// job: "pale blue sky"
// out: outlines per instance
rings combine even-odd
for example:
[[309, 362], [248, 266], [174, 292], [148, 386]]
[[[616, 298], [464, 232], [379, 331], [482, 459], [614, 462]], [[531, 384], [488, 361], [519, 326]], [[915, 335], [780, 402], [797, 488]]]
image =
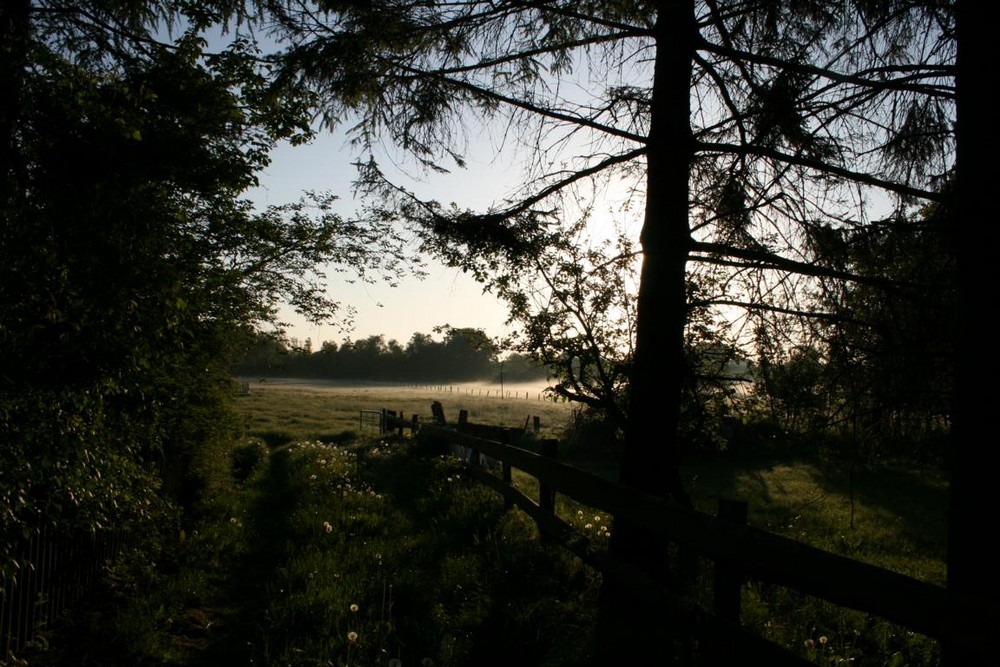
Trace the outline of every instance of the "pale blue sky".
[[[425, 279], [408, 279], [394, 289], [387, 284], [361, 285], [340, 283], [337, 274], [331, 274], [330, 291], [335, 298], [357, 310], [354, 330], [346, 335], [333, 325], [314, 326], [289, 311], [283, 316], [292, 326], [288, 333], [301, 341], [310, 337], [316, 349], [325, 340], [342, 341], [348, 334], [354, 341], [377, 333], [405, 344], [415, 332], [431, 334], [434, 326], [449, 324], [456, 327], [479, 327], [493, 337], [507, 334], [505, 305], [490, 294], [484, 294], [480, 285], [457, 269], [452, 269], [435, 262], [429, 262]], [[331, 192], [341, 197], [340, 214], [348, 218], [357, 207], [351, 198], [351, 183], [355, 177], [355, 170], [351, 163], [356, 157], [342, 134], [321, 133], [311, 144], [297, 147], [282, 145], [272, 155], [272, 164], [260, 176], [261, 186], [247, 194], [259, 207], [297, 201], [305, 191]], [[503, 194], [504, 183], [510, 180], [505, 169], [472, 159], [469, 169], [424, 182], [411, 181], [407, 184], [442, 202], [457, 201], [463, 206], [484, 208]]]
[[[427, 258], [426, 278], [405, 280], [396, 289], [386, 284], [360, 285], [341, 282], [338, 274], [330, 273], [330, 293], [335, 299], [356, 309], [353, 329], [346, 334], [333, 324], [312, 325], [286, 307], [282, 319], [291, 325], [286, 333], [300, 341], [310, 338], [315, 349], [325, 340], [361, 339], [378, 333], [405, 345], [414, 332], [431, 334], [434, 326], [477, 327], [495, 338], [509, 334], [506, 305], [482, 289], [471, 277]], [[557, 131], [506, 123], [502, 117], [486, 121], [470, 113], [456, 129], [457, 148], [466, 160], [466, 168], [428, 178], [411, 165], [393, 163], [399, 152], [389, 149], [376, 156], [384, 173], [420, 196], [446, 204], [454, 202], [461, 208], [483, 211], [505, 199], [523, 182], [540, 150], [565, 169], [572, 164], [577, 151], [586, 155], [597, 149], [587, 139], [565, 129]], [[347, 218], [358, 208], [351, 198], [351, 184], [357, 175], [351, 163], [360, 156], [348, 143], [346, 133], [321, 131], [309, 145], [294, 147], [282, 144], [272, 154], [272, 164], [260, 174], [260, 186], [246, 194], [259, 207], [297, 202], [306, 191], [329, 192], [342, 198], [337, 212]], [[592, 197], [601, 204], [593, 212], [592, 223], [609, 235], [617, 227], [637, 235], [642, 206], [623, 207], [624, 200], [632, 200], [634, 183], [617, 182], [600, 191], [582, 192], [582, 198]], [[586, 80], [587, 68], [580, 68], [581, 81], [561, 81], [559, 87], [563, 94], [572, 95], [574, 86], [585, 91], [593, 83]], [[222, 39], [216, 34], [209, 42]]]
[[[344, 283], [335, 272], [328, 273], [330, 294], [343, 304], [357, 309], [353, 329], [346, 334], [333, 324], [313, 325], [286, 307], [281, 316], [290, 326], [287, 333], [301, 342], [310, 337], [316, 350], [323, 341], [357, 340], [380, 333], [405, 345], [415, 332], [431, 334], [434, 327], [440, 325], [483, 328], [489, 336], [498, 337], [508, 334], [506, 306], [494, 297], [484, 293], [481, 286], [458, 270], [428, 261], [426, 279], [408, 279], [394, 289], [387, 284], [360, 285]], [[310, 144], [302, 146], [279, 145], [272, 153], [271, 165], [259, 175], [260, 186], [245, 194], [258, 208], [297, 202], [306, 191], [330, 192], [341, 198], [340, 216], [350, 217], [357, 207], [351, 197], [351, 184], [357, 175], [351, 163], [359, 157], [348, 144], [346, 133], [321, 131]], [[423, 196], [449, 203], [453, 201], [470, 208], [485, 208], [502, 197], [507, 184], [516, 182], [509, 169], [480, 161], [479, 154], [492, 161], [497, 152], [487, 139], [478, 140], [480, 148], [467, 154], [470, 169], [448, 175], [432, 183], [404, 182]], [[219, 50], [228, 38], [215, 31], [207, 35], [212, 50]], [[394, 171], [387, 159], [382, 165], [385, 172], [403, 176], [405, 172]], [[256, 35], [266, 44], [266, 36]]]

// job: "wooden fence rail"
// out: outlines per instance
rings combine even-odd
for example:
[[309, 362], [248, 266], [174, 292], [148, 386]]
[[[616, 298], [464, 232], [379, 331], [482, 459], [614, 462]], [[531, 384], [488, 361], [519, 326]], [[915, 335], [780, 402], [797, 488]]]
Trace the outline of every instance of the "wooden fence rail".
[[[397, 418], [387, 410], [384, 420], [387, 428], [405, 428], [474, 451], [502, 463], [505, 472], [511, 465], [538, 479], [543, 492], [537, 502], [512, 487], [508, 472], [501, 478], [488, 471], [473, 467], [469, 472], [476, 480], [483, 482], [528, 513], [544, 533], [559, 537], [560, 543], [603, 572], [634, 582], [638, 590], [669, 594], [653, 584], [647, 575], [590, 550], [586, 539], [554, 514], [554, 493], [564, 494], [587, 506], [608, 512], [617, 519], [624, 519], [716, 563], [715, 613], [685, 610], [702, 616], [711, 632], [746, 634], [738, 625], [740, 582], [746, 578], [779, 585], [840, 605], [878, 616], [911, 630], [986, 657], [995, 656], [992, 633], [1000, 624], [1000, 611], [992, 601], [976, 596], [959, 596], [947, 589], [829, 552], [746, 525], [740, 518], [745, 509], [725, 506], [718, 517], [695, 511], [559, 462], [553, 458], [494, 440], [472, 436], [448, 427]], [[769, 658], [784, 664], [809, 664], [783, 649]], [[772, 650], [744, 636], [762, 656]]]

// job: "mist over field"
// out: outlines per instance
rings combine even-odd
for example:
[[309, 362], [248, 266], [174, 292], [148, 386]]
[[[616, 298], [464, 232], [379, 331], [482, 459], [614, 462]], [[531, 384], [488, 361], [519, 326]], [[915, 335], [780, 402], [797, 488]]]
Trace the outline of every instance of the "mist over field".
[[263, 378], [240, 376], [237, 381], [249, 383], [252, 392], [256, 384], [289, 387], [320, 391], [339, 391], [355, 389], [369, 393], [383, 390], [387, 393], [398, 394], [411, 387], [415, 393], [438, 392], [444, 394], [499, 397], [502, 390], [504, 396], [511, 398], [545, 398], [546, 390], [552, 383], [548, 381], [519, 382], [511, 383], [485, 380], [455, 383], [428, 383], [418, 382], [412, 383], [370, 380], [340, 379], [296, 378], [291, 377]]

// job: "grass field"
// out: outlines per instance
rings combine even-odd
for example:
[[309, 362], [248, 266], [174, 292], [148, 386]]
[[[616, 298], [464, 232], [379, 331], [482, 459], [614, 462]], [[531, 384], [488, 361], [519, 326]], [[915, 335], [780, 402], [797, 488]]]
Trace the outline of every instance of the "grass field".
[[[734, 460], [715, 458], [688, 461], [683, 470], [688, 487], [699, 509], [714, 514], [718, 498], [734, 498], [749, 502], [750, 524], [937, 584], [944, 584], [945, 529], [947, 490], [946, 477], [940, 470], [857, 464], [806, 455], [788, 461], [765, 457]], [[532, 398], [497, 399], [497, 387], [408, 387], [365, 385], [341, 385], [311, 381], [273, 380], [252, 385], [250, 395], [238, 397], [237, 407], [244, 416], [248, 433], [276, 446], [303, 439], [338, 442], [377, 435], [375, 425], [361, 421], [361, 410], [393, 409], [408, 418], [416, 413], [423, 422], [431, 419], [430, 403], [440, 401], [449, 420], [457, 420], [459, 410], [468, 410], [470, 422], [519, 427], [536, 415], [541, 419], [541, 437], [560, 438], [571, 421], [571, 404], [540, 399], [539, 387], [518, 387], [517, 391]], [[615, 479], [618, 461], [589, 457], [584, 453], [571, 453], [568, 460]], [[479, 395], [492, 390], [492, 397]]]
[[[272, 381], [255, 384], [234, 402], [247, 427], [246, 440], [233, 451], [231, 481], [202, 507], [196, 524], [155, 553], [139, 553], [111, 571], [108, 591], [93, 603], [100, 613], [78, 616], [79, 627], [49, 636], [29, 665], [74, 664], [82, 649], [68, 648], [72, 637], [87, 643], [91, 664], [182, 665], [246, 664], [291, 666], [320, 665], [591, 665], [600, 575], [557, 546], [540, 542], [532, 521], [465, 476], [457, 459], [428, 454], [417, 440], [378, 435], [360, 420], [361, 411], [388, 408], [430, 419], [430, 402], [441, 401], [450, 420], [465, 408], [473, 422], [518, 426], [537, 414], [545, 437], [559, 437], [572, 418], [569, 404], [527, 399], [502, 399], [433, 388], [355, 387]], [[699, 508], [712, 513], [719, 497], [746, 499], [752, 525], [934, 583], [943, 583], [946, 485], [937, 471], [857, 465], [806, 457], [689, 460], [683, 472]], [[747, 582], [742, 611], [745, 625], [814, 663], [828, 665], [937, 667], [942, 657], [938, 643], [863, 613], [838, 608], [778, 587]], [[601, 548], [614, 530], [612, 517], [560, 495], [556, 511]], [[612, 477], [616, 462], [574, 453], [574, 457]], [[536, 493], [535, 481], [522, 473], [514, 481], [528, 494]], [[693, 583], [695, 598], [705, 594]]]
[[248, 433], [260, 437], [273, 444], [282, 444], [298, 439], [343, 440], [353, 436], [378, 435], [372, 421], [364, 422], [361, 411], [393, 410], [407, 418], [415, 414], [423, 421], [431, 421], [431, 403], [441, 401], [448, 421], [457, 421], [459, 410], [468, 410], [470, 422], [502, 426], [523, 426], [527, 420], [538, 415], [541, 423], [541, 437], [559, 437], [569, 422], [572, 410], [570, 404], [545, 398], [539, 385], [505, 385], [503, 398], [499, 397], [500, 385], [450, 385], [417, 387], [370, 384], [354, 384], [290, 379], [280, 380], [270, 379], [264, 382], [250, 382], [250, 394], [238, 397], [237, 408], [244, 417]]
[[[807, 454], [794, 458], [742, 457], [738, 460], [715, 458], [687, 461], [683, 473], [698, 508], [714, 514], [719, 497], [748, 501], [750, 525], [938, 585], [945, 584], [945, 556], [947, 484], [939, 470], [845, 462]], [[253, 409], [253, 425], [263, 437], [278, 432], [289, 438], [332, 436], [332, 430], [319, 425], [335, 423], [350, 431], [357, 409], [396, 408], [404, 414], [429, 418], [431, 401], [442, 401], [449, 416], [457, 416], [458, 409], [469, 409], [472, 422], [520, 426], [530, 415], [540, 415], [546, 437], [560, 437], [570, 420], [571, 407], [564, 403], [525, 400], [501, 401], [466, 392], [378, 387], [342, 388], [287, 384], [256, 388], [247, 402]], [[905, 664], [934, 664], [938, 651], [936, 644], [849, 610], [841, 610], [774, 587], [750, 584], [746, 595], [745, 618], [764, 634], [789, 645], [813, 639], [812, 650], [819, 662], [854, 651], [856, 659], [865, 653], [920, 654]], [[617, 461], [576, 455], [569, 460], [612, 478], [616, 475]], [[559, 504], [564, 518], [572, 521], [581, 510], [590, 518], [594, 511], [564, 501]], [[515, 481], [530, 495], [537, 491], [534, 479], [515, 473]], [[870, 640], [872, 622], [879, 626], [880, 640]], [[781, 616], [798, 617], [799, 623], [790, 626]], [[593, 521], [583, 524], [596, 531]]]

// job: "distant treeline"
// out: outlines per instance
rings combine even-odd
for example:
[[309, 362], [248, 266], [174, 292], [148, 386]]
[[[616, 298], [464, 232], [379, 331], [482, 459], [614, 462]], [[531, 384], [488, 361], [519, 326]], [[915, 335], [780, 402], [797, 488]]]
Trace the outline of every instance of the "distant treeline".
[[430, 382], [452, 382], [486, 380], [510, 382], [527, 382], [547, 379], [547, 370], [524, 355], [512, 354], [500, 359], [499, 346], [480, 329], [441, 327], [434, 331], [443, 335], [443, 340], [435, 340], [431, 334], [415, 333], [405, 346], [393, 339], [387, 341], [383, 335], [374, 335], [355, 341], [336, 342], [326, 341], [316, 350], [309, 338], [301, 343], [294, 338], [287, 341], [261, 334], [247, 349], [243, 359], [234, 370], [237, 375], [256, 377], [290, 377]]

